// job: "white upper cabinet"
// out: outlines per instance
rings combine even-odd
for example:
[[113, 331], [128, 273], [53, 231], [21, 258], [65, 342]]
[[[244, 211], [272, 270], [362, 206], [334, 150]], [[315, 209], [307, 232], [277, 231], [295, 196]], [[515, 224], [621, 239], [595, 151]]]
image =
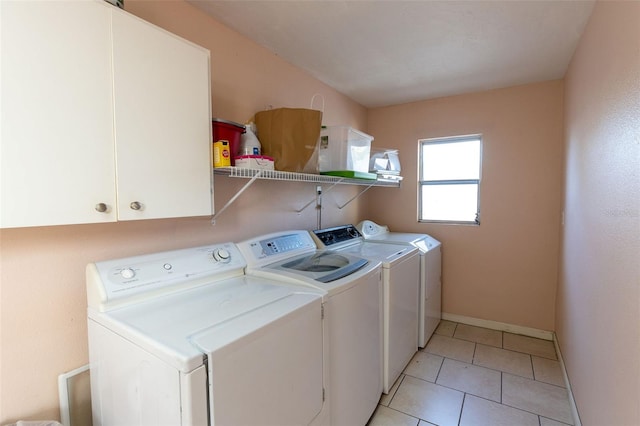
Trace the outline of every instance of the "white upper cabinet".
[[[113, 43], [116, 159], [117, 169], [118, 215], [120, 220], [207, 215], [212, 215], [211, 187], [211, 132], [209, 52], [126, 13], [116, 10], [113, 15]], [[138, 202], [141, 206], [139, 210], [132, 209], [130, 204]]]
[[114, 207], [116, 199], [115, 189], [112, 70], [110, 29], [111, 25], [111, 8], [89, 2], [52, 2], [0, 1], [1, 50], [0, 93], [1, 125], [0, 142], [0, 223], [2, 227], [12, 227], [114, 221], [115, 212], [100, 213], [94, 208], [99, 202]]
[[0, 106], [0, 227], [14, 227], [90, 223], [124, 220], [205, 215], [212, 215], [212, 196], [209, 52], [103, 2], [93, 1], [0, 2], [1, 51], [2, 55]]

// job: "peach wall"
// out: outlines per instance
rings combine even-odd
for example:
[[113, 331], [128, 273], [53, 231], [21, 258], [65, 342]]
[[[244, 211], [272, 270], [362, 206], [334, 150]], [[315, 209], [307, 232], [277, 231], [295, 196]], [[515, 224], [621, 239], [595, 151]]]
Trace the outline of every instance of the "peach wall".
[[[563, 85], [561, 80], [431, 100], [370, 110], [368, 118], [368, 130], [375, 138], [374, 147], [399, 148], [404, 179], [400, 192], [376, 187], [369, 192], [365, 207], [369, 218], [396, 231], [428, 233], [443, 242], [443, 312], [546, 330], [553, 330], [555, 297], [557, 277], [561, 212], [562, 158], [562, 107]], [[417, 165], [418, 139], [473, 134], [483, 134], [483, 159], [481, 189], [481, 226], [433, 224], [417, 223]]]
[[[18, 420], [59, 419], [57, 376], [87, 363], [85, 265], [92, 261], [226, 241], [236, 241], [263, 233], [292, 228], [311, 229], [316, 227], [317, 217], [313, 205], [299, 214], [295, 212], [315, 196], [315, 184], [258, 181], [211, 226], [209, 218], [195, 218], [102, 224], [0, 230], [0, 394], [0, 425]], [[366, 130], [366, 109], [201, 13], [183, 1], [146, 1], [126, 0], [126, 6], [132, 13], [210, 49], [212, 57], [212, 96], [214, 116], [242, 122], [267, 105], [294, 107], [308, 107], [312, 96], [317, 92], [325, 98], [324, 124], [346, 124]], [[355, 195], [356, 187], [341, 186], [324, 195], [323, 227], [354, 221], [360, 216], [359, 200], [342, 210], [335, 208]], [[215, 177], [215, 202], [218, 209], [244, 184], [244, 180]]]
[[556, 325], [558, 338], [582, 423], [586, 425], [640, 425], [640, 2], [597, 2], [570, 66], [565, 83], [566, 151], [566, 166], [565, 225], [563, 231], [562, 265], [558, 292]]
[[[366, 123], [366, 110], [345, 96], [284, 61], [274, 54], [219, 23], [183, 1], [164, 1], [132, 0], [125, 2], [127, 11], [211, 50], [212, 98], [213, 116], [244, 123], [258, 111], [272, 107], [309, 107], [314, 93], [324, 96], [324, 114], [323, 125], [350, 125], [361, 129]], [[322, 103], [318, 98], [314, 103], [314, 108], [321, 109]]]

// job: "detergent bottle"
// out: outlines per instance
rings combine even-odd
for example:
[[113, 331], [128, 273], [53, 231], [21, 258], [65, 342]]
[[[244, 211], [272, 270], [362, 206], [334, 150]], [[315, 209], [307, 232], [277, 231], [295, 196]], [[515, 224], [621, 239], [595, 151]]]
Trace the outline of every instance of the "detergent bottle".
[[255, 124], [253, 122], [246, 124], [246, 132], [241, 135], [241, 146], [239, 155], [261, 155], [261, 145], [259, 140], [255, 133]]

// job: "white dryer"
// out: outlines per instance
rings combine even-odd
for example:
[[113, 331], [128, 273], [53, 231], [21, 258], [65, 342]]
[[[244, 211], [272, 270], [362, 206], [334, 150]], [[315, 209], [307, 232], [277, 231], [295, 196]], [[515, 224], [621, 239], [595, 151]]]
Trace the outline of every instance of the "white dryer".
[[243, 425], [328, 424], [323, 398], [323, 357], [322, 292], [284, 285], [280, 282], [244, 275], [245, 262], [234, 243], [216, 245], [159, 253], [94, 263], [87, 266], [88, 322], [93, 425]]
[[419, 272], [419, 252], [416, 248], [407, 245], [385, 244], [365, 241], [353, 224], [318, 230], [311, 232], [320, 248], [335, 250], [340, 253], [346, 253], [376, 261], [381, 262], [383, 274], [383, 334], [383, 393], [387, 394], [404, 369], [418, 350]]
[[424, 347], [439, 324], [442, 314], [441, 304], [442, 284], [441, 277], [442, 273], [441, 242], [426, 234], [390, 232], [387, 226], [380, 225], [368, 220], [359, 223], [357, 227], [367, 241], [373, 241], [392, 244], [404, 244], [416, 247], [420, 250], [420, 321], [418, 347]]
[[285, 281], [306, 288], [314, 288], [324, 291], [323, 308], [327, 338], [326, 345], [328, 352], [328, 372], [327, 400], [329, 404], [331, 426], [350, 426], [366, 424], [376, 407], [382, 391], [382, 344], [381, 333], [382, 321], [381, 314], [382, 292], [380, 263], [347, 254], [318, 250], [308, 231], [298, 230], [269, 234], [238, 243], [238, 246], [247, 260], [247, 274]]

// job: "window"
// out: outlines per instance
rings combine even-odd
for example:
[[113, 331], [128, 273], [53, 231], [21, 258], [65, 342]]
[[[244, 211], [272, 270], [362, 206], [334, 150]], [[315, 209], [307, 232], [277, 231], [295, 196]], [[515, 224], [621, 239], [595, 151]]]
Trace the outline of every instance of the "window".
[[419, 154], [420, 158], [418, 206], [419, 210], [419, 222], [440, 222], [480, 224], [479, 200], [480, 186], [482, 141], [481, 135], [466, 136], [419, 140]]

